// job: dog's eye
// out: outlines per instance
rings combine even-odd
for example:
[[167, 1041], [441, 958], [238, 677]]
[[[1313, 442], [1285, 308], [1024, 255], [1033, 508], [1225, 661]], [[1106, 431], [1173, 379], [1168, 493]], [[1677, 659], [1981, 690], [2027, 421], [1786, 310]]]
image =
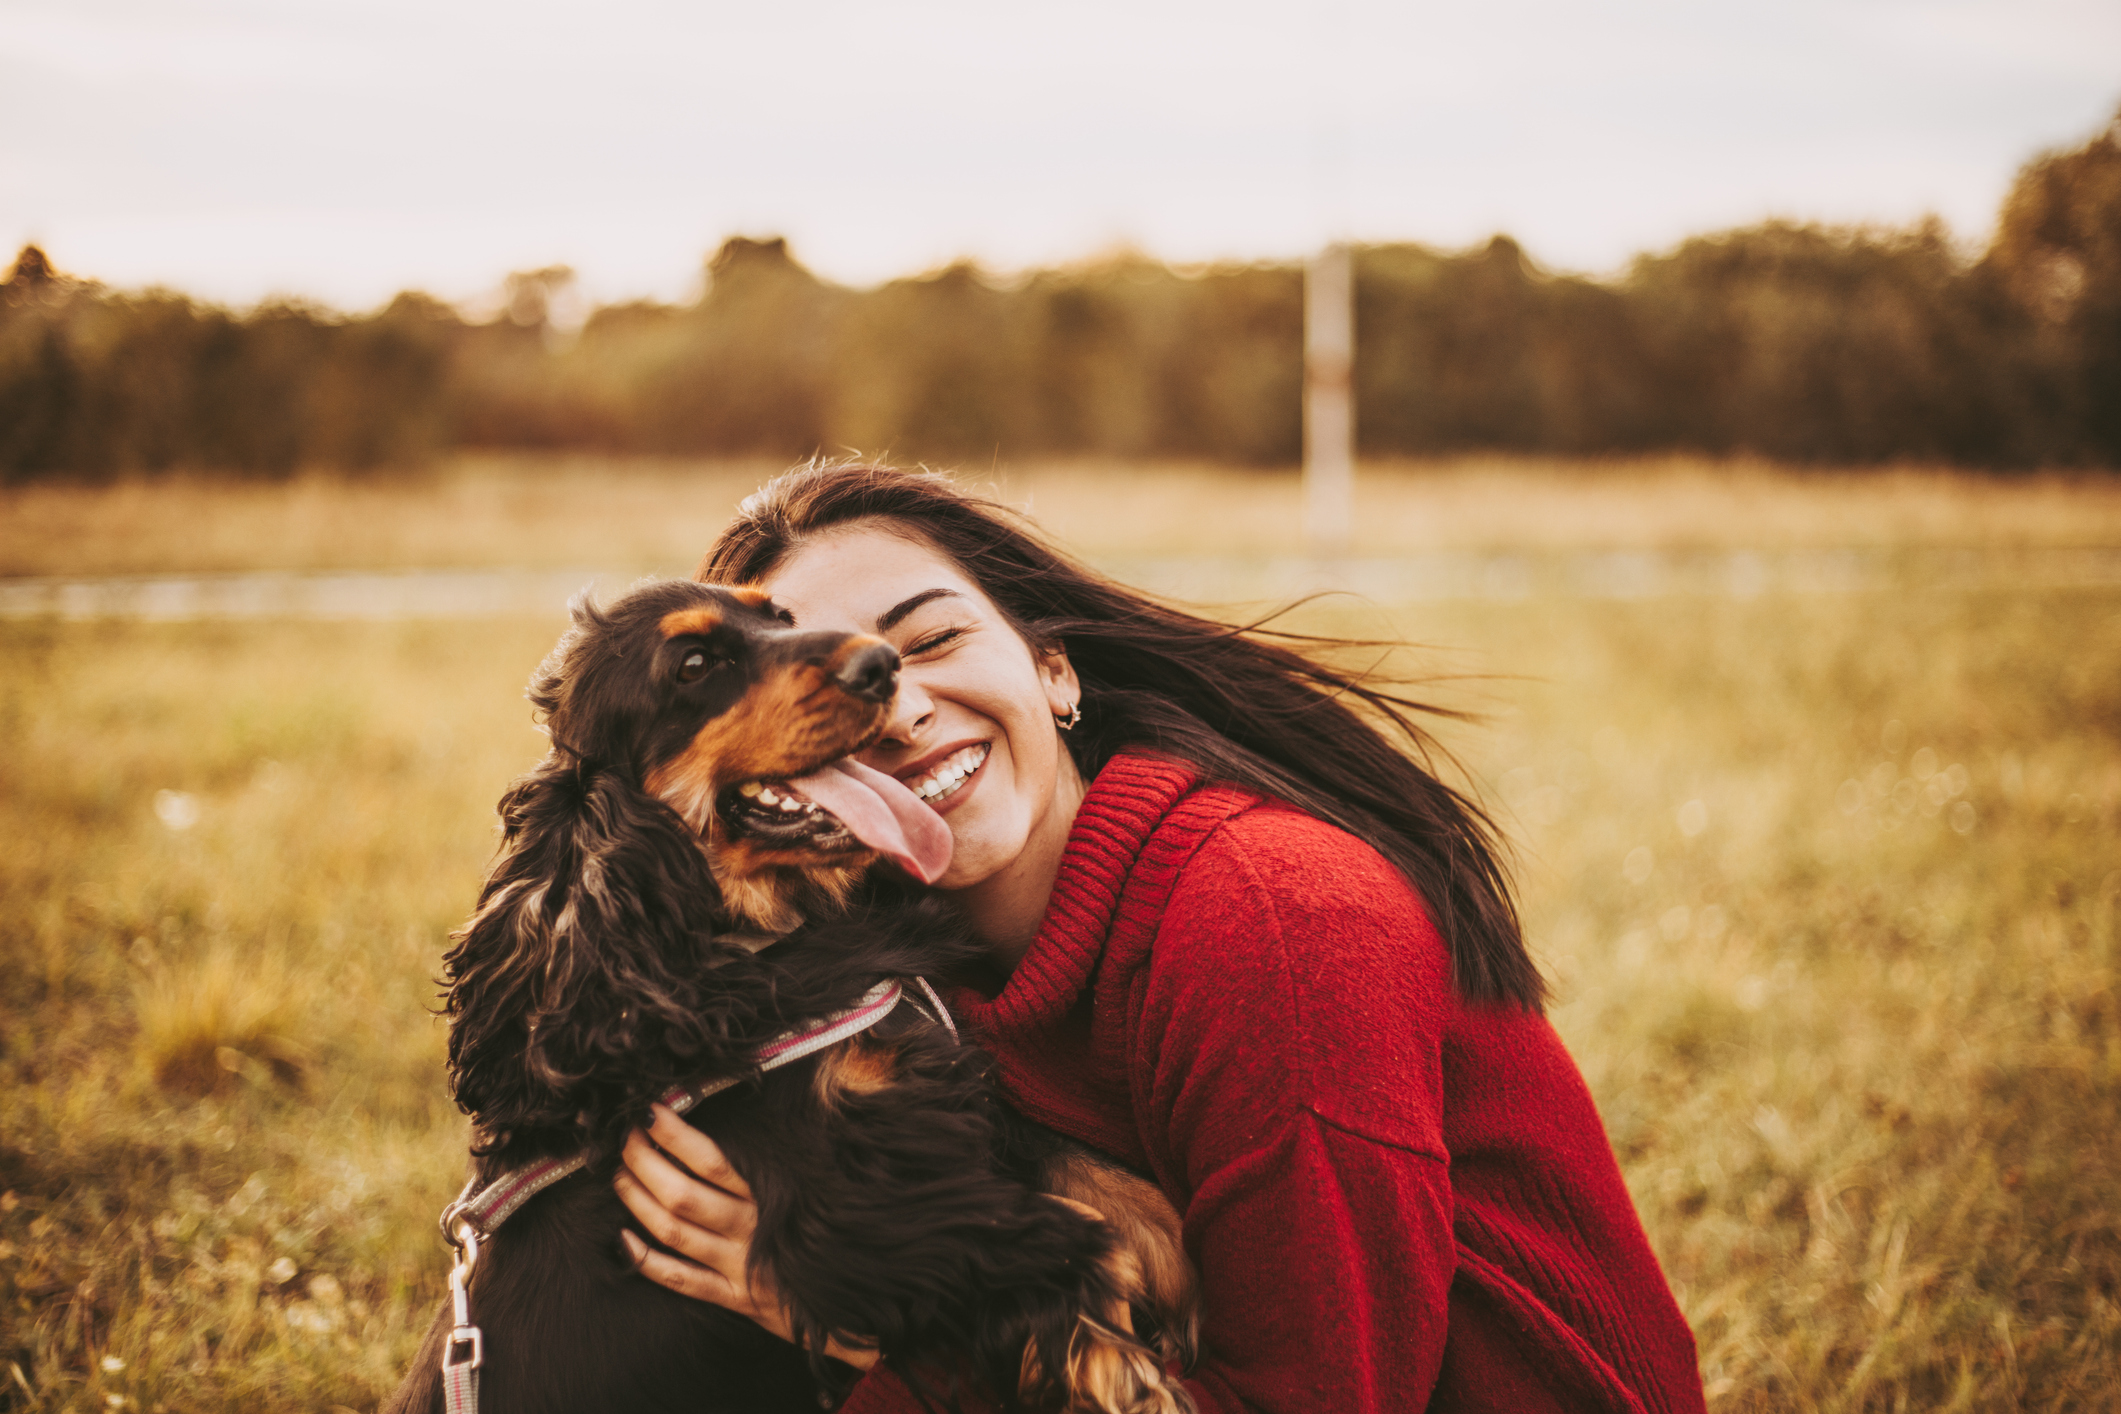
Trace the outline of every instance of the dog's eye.
[[692, 649], [681, 661], [676, 673], [677, 680], [682, 683], [691, 683], [705, 676], [714, 665], [713, 661], [705, 651], [700, 649]]

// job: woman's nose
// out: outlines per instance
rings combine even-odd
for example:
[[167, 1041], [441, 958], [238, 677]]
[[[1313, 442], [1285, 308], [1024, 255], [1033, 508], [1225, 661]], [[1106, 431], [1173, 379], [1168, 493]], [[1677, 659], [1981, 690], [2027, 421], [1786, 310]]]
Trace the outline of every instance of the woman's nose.
[[913, 675], [902, 671], [897, 674], [897, 689], [878, 745], [892, 747], [910, 746], [932, 713], [932, 703]]

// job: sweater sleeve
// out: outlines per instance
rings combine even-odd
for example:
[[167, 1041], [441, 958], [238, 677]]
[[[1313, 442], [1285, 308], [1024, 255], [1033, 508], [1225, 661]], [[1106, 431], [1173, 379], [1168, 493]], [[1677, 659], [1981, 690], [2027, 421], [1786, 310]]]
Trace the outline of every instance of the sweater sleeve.
[[1203, 1276], [1205, 1356], [1194, 1389], [1204, 1411], [1409, 1410], [1424, 1406], [1441, 1365], [1455, 1252], [1448, 1160], [1442, 1137], [1442, 1042], [1449, 1001], [1448, 956], [1417, 897], [1377, 854], [1348, 836], [1295, 812], [1265, 807], [1231, 818], [1188, 860], [1175, 881], [1129, 1010], [1135, 1108], [1163, 1186], [1181, 1199], [1187, 1245]]

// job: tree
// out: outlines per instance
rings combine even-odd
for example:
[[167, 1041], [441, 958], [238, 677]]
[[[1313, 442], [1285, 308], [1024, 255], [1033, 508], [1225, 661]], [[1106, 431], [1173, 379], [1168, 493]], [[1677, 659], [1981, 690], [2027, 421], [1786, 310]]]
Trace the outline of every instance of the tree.
[[2040, 324], [2056, 361], [2071, 371], [2076, 412], [2094, 452], [2110, 463], [2121, 463], [2121, 111], [2105, 130], [2074, 150], [2042, 156], [2022, 170], [2005, 203], [1988, 264], [2019, 304]]

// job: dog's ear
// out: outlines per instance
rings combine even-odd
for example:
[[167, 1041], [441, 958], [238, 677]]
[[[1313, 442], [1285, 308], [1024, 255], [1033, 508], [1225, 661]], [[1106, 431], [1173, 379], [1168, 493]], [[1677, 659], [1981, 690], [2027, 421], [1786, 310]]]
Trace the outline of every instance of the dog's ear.
[[619, 776], [559, 751], [512, 787], [500, 802], [503, 841], [474, 915], [445, 959], [452, 1093], [480, 1125], [488, 1152], [523, 1143], [539, 1148], [604, 1147], [645, 1115], [646, 1100], [680, 1080], [743, 1069], [775, 1006], [774, 978], [746, 950], [716, 942], [718, 895], [696, 839], [673, 812]]

